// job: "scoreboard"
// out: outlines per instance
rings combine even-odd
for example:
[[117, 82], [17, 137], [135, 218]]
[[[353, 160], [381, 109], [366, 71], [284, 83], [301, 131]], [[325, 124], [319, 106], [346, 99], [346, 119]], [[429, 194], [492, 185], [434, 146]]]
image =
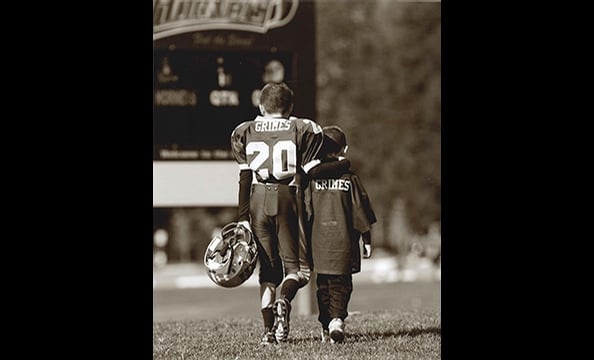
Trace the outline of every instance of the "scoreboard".
[[237, 207], [238, 167], [231, 153], [230, 136], [234, 128], [242, 122], [253, 119], [258, 115], [259, 93], [265, 83], [271, 81], [285, 81], [294, 91], [294, 116], [315, 119], [315, 13], [313, 0], [153, 0], [153, 208], [196, 207]]
[[155, 134], [156, 152], [153, 157], [158, 160], [181, 159], [206, 160], [224, 160], [231, 159], [229, 139], [232, 131], [240, 122], [253, 119], [258, 113], [259, 93], [263, 83], [273, 79], [285, 80], [292, 78], [292, 53], [244, 52], [223, 51], [211, 52], [155, 51], [155, 62], [156, 66], [154, 100]]
[[153, 81], [154, 92], [153, 105], [153, 161], [182, 161], [187, 162], [234, 161], [230, 148], [230, 134], [237, 125], [258, 115], [259, 91], [267, 81], [285, 81], [295, 92], [294, 115], [315, 119], [315, 33], [314, 4], [311, 0], [154, 0], [153, 23], [154, 64]]

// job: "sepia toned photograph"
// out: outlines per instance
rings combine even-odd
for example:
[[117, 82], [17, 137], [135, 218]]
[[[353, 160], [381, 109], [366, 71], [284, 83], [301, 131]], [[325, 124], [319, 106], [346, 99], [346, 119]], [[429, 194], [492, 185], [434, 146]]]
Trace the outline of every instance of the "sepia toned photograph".
[[441, 359], [441, 227], [442, 223], [441, 198], [441, 0], [153, 0], [153, 359]]

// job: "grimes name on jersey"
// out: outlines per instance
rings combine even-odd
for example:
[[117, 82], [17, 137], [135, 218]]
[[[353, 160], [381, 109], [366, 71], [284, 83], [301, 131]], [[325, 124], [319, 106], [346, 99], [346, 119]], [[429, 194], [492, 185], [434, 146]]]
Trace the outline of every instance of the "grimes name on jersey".
[[257, 132], [276, 131], [284, 131], [289, 130], [291, 125], [292, 121], [288, 120], [265, 120], [261, 121], [255, 121], [255, 129]]
[[346, 179], [320, 179], [315, 181], [315, 190], [321, 190], [319, 191], [328, 190], [334, 190], [349, 191], [350, 187], [350, 180]]

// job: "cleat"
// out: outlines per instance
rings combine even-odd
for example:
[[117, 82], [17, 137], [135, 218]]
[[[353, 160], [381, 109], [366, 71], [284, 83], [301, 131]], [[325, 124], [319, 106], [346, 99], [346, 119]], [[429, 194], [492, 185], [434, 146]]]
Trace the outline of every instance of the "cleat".
[[266, 346], [271, 345], [273, 345], [277, 344], [277, 343], [274, 332], [272, 331], [268, 331], [266, 332], [265, 332], [261, 340], [260, 345]]
[[331, 343], [339, 343], [343, 342], [344, 338], [344, 322], [339, 318], [335, 318], [330, 322], [329, 327], [329, 334], [331, 339]]
[[291, 306], [290, 302], [285, 298], [283, 297], [276, 300], [274, 304], [275, 316], [275, 325], [274, 325], [276, 329], [275, 334], [277, 342], [284, 342], [287, 340], [289, 333], [289, 325]]

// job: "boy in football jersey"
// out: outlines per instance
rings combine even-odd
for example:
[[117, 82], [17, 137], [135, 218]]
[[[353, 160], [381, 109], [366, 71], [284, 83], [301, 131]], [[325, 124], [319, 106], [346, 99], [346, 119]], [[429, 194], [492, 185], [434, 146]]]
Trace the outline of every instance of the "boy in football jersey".
[[[344, 321], [348, 314], [348, 306], [353, 289], [352, 274], [360, 272], [361, 260], [359, 241], [362, 237], [364, 245], [363, 258], [371, 257], [371, 225], [377, 221], [368, 196], [358, 176], [351, 170], [344, 171], [340, 176], [327, 177], [312, 170], [309, 174], [311, 179], [305, 193], [306, 209], [312, 227], [311, 234], [312, 268], [317, 274], [316, 284], [319, 313], [318, 319], [322, 326], [322, 342], [340, 343], [344, 340]], [[318, 156], [322, 164], [334, 162], [344, 157], [347, 147], [345, 133], [337, 126], [323, 127], [324, 135], [323, 145]]]
[[[261, 311], [265, 329], [261, 344], [266, 345], [286, 340], [288, 336], [291, 301], [295, 296], [298, 289], [306, 285], [309, 280], [309, 269], [300, 266], [299, 251], [299, 211], [298, 202], [302, 196], [298, 192], [301, 176], [320, 162], [313, 161], [323, 141], [322, 129], [315, 121], [290, 116], [293, 108], [293, 93], [286, 83], [267, 83], [261, 90], [259, 109], [262, 115], [238, 125], [231, 134], [231, 145], [232, 151], [239, 165], [238, 222], [254, 233], [258, 248], [258, 256], [260, 264], [259, 276]], [[282, 282], [280, 297], [276, 300], [276, 290]]]

